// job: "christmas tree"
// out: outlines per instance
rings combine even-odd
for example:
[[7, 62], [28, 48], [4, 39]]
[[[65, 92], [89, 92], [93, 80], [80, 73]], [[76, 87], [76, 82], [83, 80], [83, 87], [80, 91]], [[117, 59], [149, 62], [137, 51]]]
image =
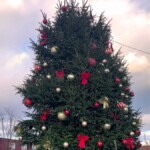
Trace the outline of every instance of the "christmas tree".
[[32, 48], [35, 53], [35, 63], [31, 75], [29, 75], [21, 86], [17, 87], [18, 92], [23, 96], [23, 103], [29, 110], [25, 115], [29, 118], [19, 122], [18, 127], [17, 125], [18, 136], [21, 136], [24, 144], [31, 144], [38, 145], [38, 150], [60, 150], [64, 149], [69, 150], [79, 150], [83, 149], [88, 150], [126, 150], [130, 149], [137, 150], [141, 145], [139, 139], [141, 122], [140, 124], [139, 112], [134, 110], [132, 106], [132, 98], [134, 94], [131, 88], [130, 76], [127, 69], [125, 62], [119, 51], [115, 53], [111, 42], [110, 27], [109, 23], [102, 13], [97, 20], [93, 14], [91, 8], [85, 0], [81, 6], [73, 0], [63, 2], [59, 2], [57, 6], [56, 16], [53, 22], [47, 19], [47, 15], [43, 13], [43, 19], [38, 30], [39, 34], [37, 43], [32, 41]]

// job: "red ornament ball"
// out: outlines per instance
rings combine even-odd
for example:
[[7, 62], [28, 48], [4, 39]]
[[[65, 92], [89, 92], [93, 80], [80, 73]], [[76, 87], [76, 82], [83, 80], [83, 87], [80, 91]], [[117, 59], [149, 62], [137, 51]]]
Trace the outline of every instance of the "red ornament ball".
[[44, 18], [43, 20], [43, 24], [47, 24], [47, 19]]
[[98, 147], [102, 147], [103, 145], [103, 144], [100, 140], [97, 144]]
[[96, 49], [97, 47], [96, 43], [92, 43], [91, 47], [92, 49]]
[[96, 60], [93, 58], [89, 58], [88, 61], [91, 66], [97, 65], [96, 64]]
[[129, 91], [130, 90], [128, 86], [127, 88], [126, 86], [125, 91]]
[[41, 46], [45, 46], [46, 43], [43, 41], [42, 43], [41, 41]]
[[23, 102], [25, 106], [29, 107], [30, 106], [32, 105], [32, 101], [30, 99], [26, 98]]
[[138, 135], [142, 134], [141, 133], [141, 131], [139, 129], [134, 132]]
[[36, 70], [34, 71], [38, 71], [42, 68], [38, 65], [35, 65], [34, 69]]
[[126, 145], [127, 144], [127, 140], [125, 139], [123, 139], [122, 142], [123, 145]]
[[105, 54], [110, 55], [113, 53], [112, 49], [110, 48], [106, 48], [105, 50]]
[[100, 106], [99, 102], [94, 102], [94, 107], [97, 108]]
[[45, 39], [46, 37], [43, 33], [41, 36], [42, 39]]
[[137, 144], [138, 147], [141, 147], [142, 145], [139, 141]]
[[68, 110], [64, 110], [64, 114], [67, 116], [70, 115], [70, 111]]
[[42, 114], [41, 116], [41, 120], [44, 121], [47, 119], [47, 115], [46, 114]]
[[61, 6], [61, 11], [63, 11], [63, 12], [67, 11], [67, 6], [63, 5], [65, 6]]
[[120, 79], [116, 77], [115, 80], [116, 83], [119, 83], [120, 81]]
[[130, 94], [131, 97], [134, 97], [135, 94], [133, 94], [135, 93], [131, 91]]

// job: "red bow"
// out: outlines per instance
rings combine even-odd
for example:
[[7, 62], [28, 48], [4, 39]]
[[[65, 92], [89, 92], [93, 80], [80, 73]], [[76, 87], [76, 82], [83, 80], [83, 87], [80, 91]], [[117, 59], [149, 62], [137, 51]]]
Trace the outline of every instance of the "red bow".
[[57, 78], [61, 79], [62, 78], [64, 74], [64, 70], [60, 71], [56, 70], [55, 73]]
[[87, 80], [90, 76], [90, 72], [85, 72], [83, 70], [81, 76], [82, 80], [81, 84], [84, 85], [88, 84], [87, 83]]
[[127, 146], [126, 144], [127, 149], [134, 149], [135, 146], [133, 145], [134, 141], [134, 139], [132, 138], [126, 138], [127, 142]]
[[85, 147], [85, 143], [89, 138], [89, 136], [84, 136], [80, 134], [78, 134], [78, 140], [79, 142], [78, 147], [82, 149], [86, 148]]

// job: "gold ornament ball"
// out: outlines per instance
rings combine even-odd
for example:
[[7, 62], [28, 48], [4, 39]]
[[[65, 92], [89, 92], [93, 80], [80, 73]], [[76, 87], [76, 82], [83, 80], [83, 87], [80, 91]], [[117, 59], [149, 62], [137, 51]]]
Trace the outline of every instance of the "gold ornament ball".
[[44, 131], [46, 130], [46, 126], [43, 125], [41, 129]]
[[64, 142], [63, 145], [64, 148], [68, 148], [69, 147], [69, 143], [68, 142]]
[[45, 76], [49, 79], [51, 78], [51, 75], [47, 74], [49, 75]]
[[106, 130], [110, 130], [111, 126], [111, 125], [107, 123], [105, 124], [104, 125], [104, 129]]
[[67, 77], [67, 80], [71, 81], [74, 80], [74, 75], [73, 74], [69, 74]]
[[51, 49], [51, 53], [54, 54], [58, 53], [57, 52], [58, 47], [57, 46], [53, 46]]
[[56, 92], [59, 93], [61, 92], [61, 89], [60, 88], [56, 88]]
[[136, 126], [137, 123], [136, 122], [132, 122], [132, 125], [135, 126]]
[[127, 113], [128, 113], [128, 107], [124, 107], [124, 112]]
[[130, 136], [134, 136], [135, 134], [132, 130], [130, 133]]
[[57, 116], [59, 120], [63, 120], [62, 121], [66, 119], [68, 117], [63, 113], [65, 112], [59, 112]]
[[83, 127], [86, 127], [87, 126], [87, 122], [85, 121], [83, 121], [82, 124]]

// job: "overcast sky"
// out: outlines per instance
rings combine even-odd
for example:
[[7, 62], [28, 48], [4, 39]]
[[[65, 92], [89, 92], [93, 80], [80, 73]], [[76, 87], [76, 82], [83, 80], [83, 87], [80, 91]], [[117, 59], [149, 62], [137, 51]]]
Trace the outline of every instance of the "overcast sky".
[[[48, 18], [52, 18], [55, 14], [56, 0], [29, 0], [31, 1], [23, 0], [0, 0], [0, 17], [1, 21], [0, 26], [0, 62], [1, 66], [0, 73], [0, 110], [2, 111], [4, 107], [9, 107], [15, 110], [18, 115], [21, 115], [21, 112], [25, 110], [25, 108], [22, 104], [22, 98], [18, 95], [14, 94], [16, 93], [14, 86], [19, 85], [22, 83], [26, 75], [30, 73], [30, 70], [33, 66], [33, 60], [34, 56], [32, 50], [29, 48], [30, 44], [29, 37], [36, 41], [38, 33], [35, 29], [39, 27], [38, 23], [42, 21], [42, 16], [40, 10], [41, 9], [47, 14]], [[93, 9], [93, 14], [99, 15], [101, 12], [105, 12], [105, 16], [109, 19], [108, 20], [112, 19], [111, 23], [112, 31], [112, 36], [114, 40], [147, 52], [150, 52], [150, 46], [149, 42], [150, 36], [150, 5], [149, 0], [88, 0]], [[133, 101], [133, 105], [135, 109], [139, 108], [142, 113], [143, 125], [142, 131], [146, 133], [148, 139], [150, 136], [150, 92], [150, 55], [144, 54], [115, 43], [113, 43], [116, 50], [122, 46], [122, 52], [129, 65], [129, 71], [131, 72], [133, 84], [132, 88], [135, 92], [135, 96]], [[77, 0], [78, 2], [82, 2], [81, 0]]]

